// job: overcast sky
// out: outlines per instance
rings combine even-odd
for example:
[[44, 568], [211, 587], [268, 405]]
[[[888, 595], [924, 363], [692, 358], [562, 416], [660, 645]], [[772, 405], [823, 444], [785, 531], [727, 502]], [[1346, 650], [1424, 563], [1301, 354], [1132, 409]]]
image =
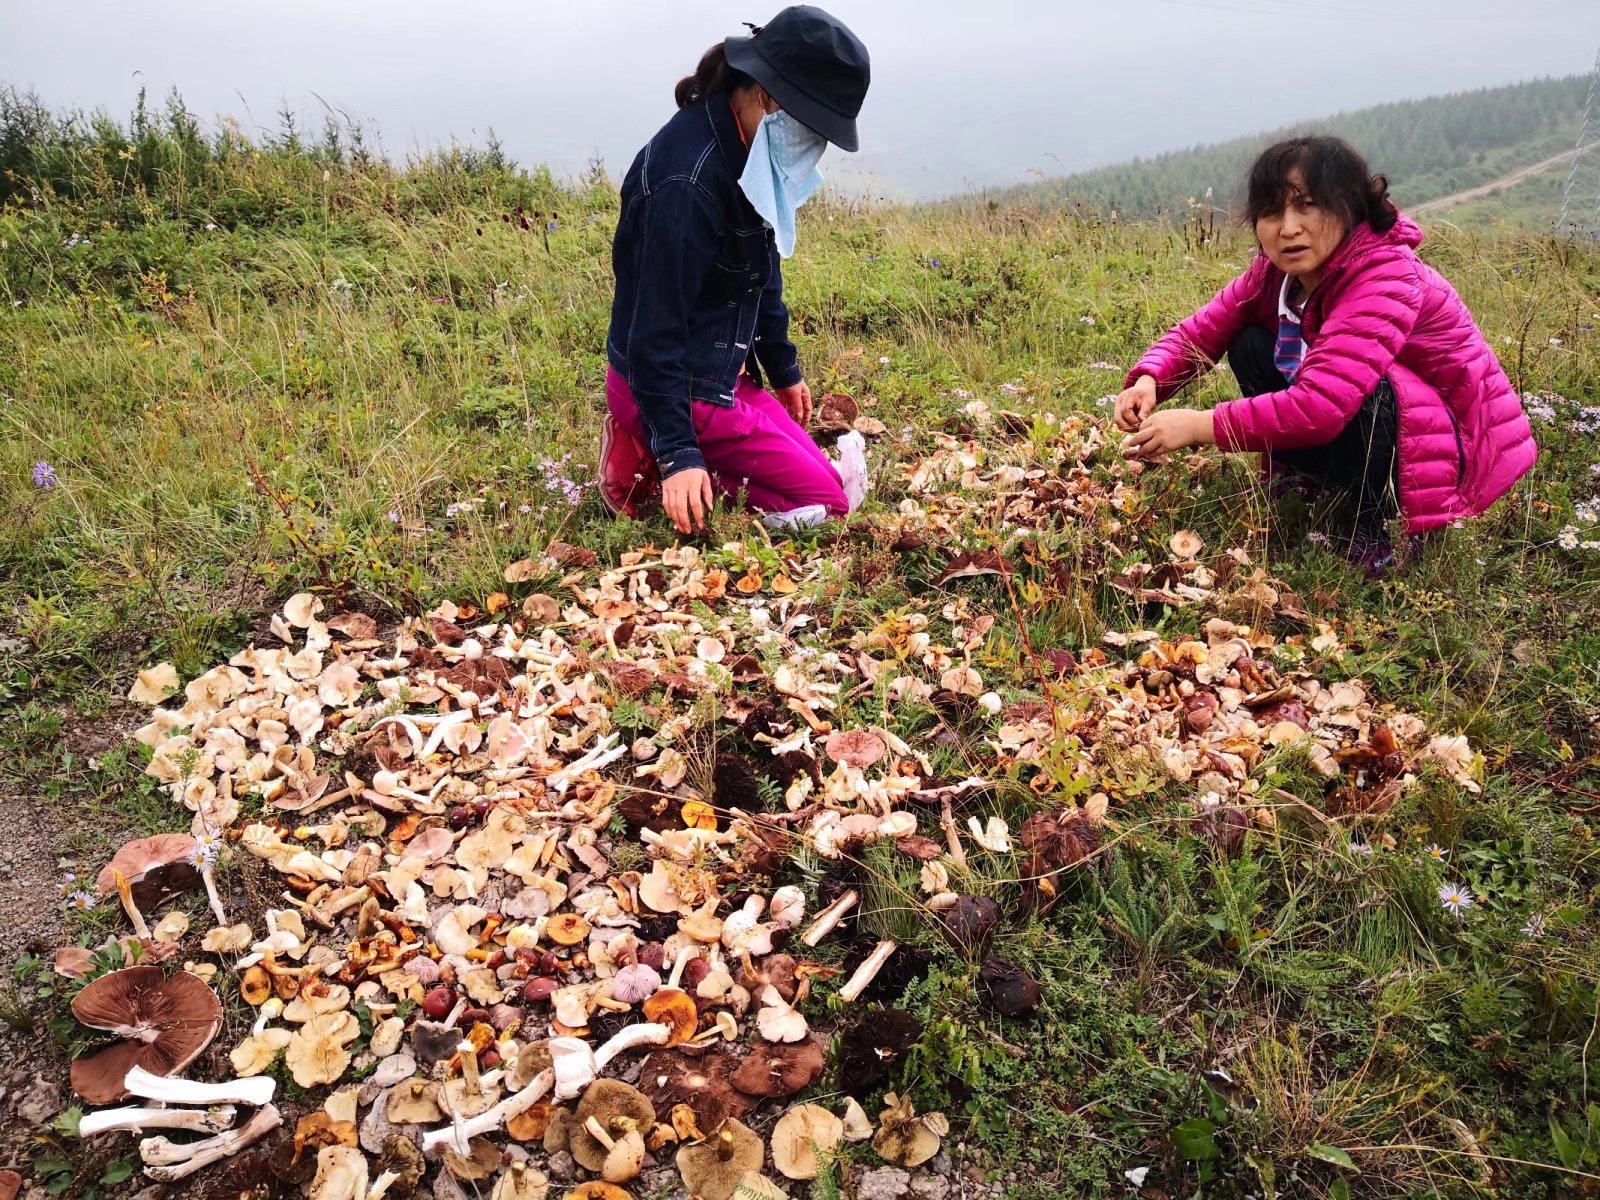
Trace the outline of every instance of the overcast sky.
[[[824, 159], [825, 174], [874, 180], [886, 195], [926, 195], [1023, 180], [1183, 147], [1373, 103], [1591, 69], [1600, 40], [1600, 0], [831, 0], [824, 4], [853, 27], [873, 54], [874, 82], [861, 119], [862, 153]], [[618, 179], [639, 147], [672, 112], [671, 87], [708, 45], [776, 12], [776, 0], [481, 0], [477, 2], [310, 0], [0, 0], [0, 79], [35, 88], [54, 106], [105, 107], [124, 115], [142, 83], [158, 98], [175, 84], [201, 116], [233, 115], [252, 128], [271, 124], [283, 100], [320, 123], [320, 99], [376, 124], [391, 155], [453, 136], [478, 142], [491, 125], [515, 159], [573, 173], [598, 152]]]

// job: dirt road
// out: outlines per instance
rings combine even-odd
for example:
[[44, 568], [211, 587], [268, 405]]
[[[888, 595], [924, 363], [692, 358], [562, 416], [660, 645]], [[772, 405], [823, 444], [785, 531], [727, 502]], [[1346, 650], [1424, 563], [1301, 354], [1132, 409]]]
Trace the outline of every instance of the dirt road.
[[1558, 165], [1569, 162], [1576, 156], [1578, 150], [1574, 149], [1525, 167], [1494, 181], [1444, 197], [1410, 207], [1408, 211], [1414, 215], [1440, 211], [1489, 194], [1494, 191], [1515, 184]]

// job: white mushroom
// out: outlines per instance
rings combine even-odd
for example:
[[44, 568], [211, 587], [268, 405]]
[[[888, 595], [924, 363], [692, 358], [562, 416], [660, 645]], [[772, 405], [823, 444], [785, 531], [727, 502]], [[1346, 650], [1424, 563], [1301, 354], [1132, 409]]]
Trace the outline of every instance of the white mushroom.
[[231, 1104], [208, 1109], [190, 1110], [130, 1106], [89, 1113], [80, 1118], [78, 1130], [80, 1137], [87, 1138], [104, 1132], [123, 1130], [138, 1132], [147, 1129], [175, 1129], [212, 1134], [232, 1129], [237, 1110]]
[[[266, 1103], [244, 1126], [209, 1139], [185, 1144], [181, 1149], [188, 1153], [180, 1162], [146, 1167], [146, 1175], [159, 1182], [174, 1182], [244, 1149], [258, 1141], [281, 1125], [283, 1119], [275, 1106]], [[166, 1149], [153, 1143], [171, 1144], [165, 1138], [145, 1139], [140, 1146], [141, 1158], [145, 1157], [147, 1151], [161, 1158]]]

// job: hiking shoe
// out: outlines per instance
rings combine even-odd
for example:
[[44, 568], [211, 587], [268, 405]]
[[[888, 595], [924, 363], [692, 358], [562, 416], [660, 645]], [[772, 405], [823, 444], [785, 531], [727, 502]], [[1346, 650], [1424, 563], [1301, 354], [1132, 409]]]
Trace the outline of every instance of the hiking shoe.
[[613, 517], [625, 514], [631, 518], [638, 517], [638, 503], [652, 493], [660, 482], [659, 471], [647, 448], [622, 428], [614, 416], [608, 414], [603, 422], [598, 465], [598, 494], [603, 505]]
[[1381, 578], [1397, 566], [1414, 561], [1420, 556], [1424, 547], [1424, 535], [1417, 534], [1406, 537], [1398, 548], [1385, 530], [1358, 527], [1343, 548], [1344, 557], [1352, 564], [1361, 567], [1368, 578], [1374, 580]]

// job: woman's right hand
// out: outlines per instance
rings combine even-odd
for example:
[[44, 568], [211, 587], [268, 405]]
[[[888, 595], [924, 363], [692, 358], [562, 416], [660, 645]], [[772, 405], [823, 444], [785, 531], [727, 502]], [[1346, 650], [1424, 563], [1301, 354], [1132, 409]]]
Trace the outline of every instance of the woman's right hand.
[[662, 507], [680, 533], [703, 532], [705, 528], [705, 517], [712, 511], [713, 495], [709, 474], [704, 469], [690, 468], [672, 474], [665, 479], [662, 486]]
[[1114, 410], [1116, 428], [1126, 433], [1133, 433], [1139, 430], [1143, 422], [1154, 410], [1157, 404], [1157, 390], [1155, 378], [1147, 374], [1141, 376], [1132, 387], [1127, 388], [1116, 398]]

